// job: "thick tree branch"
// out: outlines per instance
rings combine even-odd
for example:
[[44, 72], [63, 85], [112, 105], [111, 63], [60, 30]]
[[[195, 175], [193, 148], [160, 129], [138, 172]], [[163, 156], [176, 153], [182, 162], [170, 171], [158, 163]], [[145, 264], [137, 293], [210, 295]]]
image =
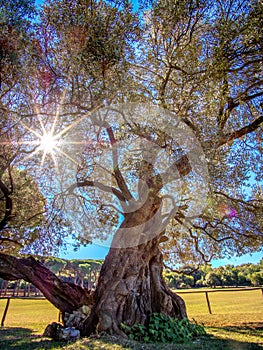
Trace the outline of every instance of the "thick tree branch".
[[260, 126], [263, 122], [263, 115], [262, 115], [250, 124], [242, 128], [231, 133], [229, 133], [222, 137], [219, 141], [217, 145], [217, 146], [221, 146], [226, 144], [229, 142], [242, 137], [243, 136], [248, 134], [254, 131], [258, 128], [260, 127]]
[[[141, 173], [144, 173], [144, 179], [148, 186], [148, 187], [153, 189], [156, 194], [159, 192], [164, 185], [170, 182], [178, 179], [189, 174], [192, 169], [187, 155], [182, 155], [179, 159], [174, 162], [162, 173], [152, 176], [153, 172], [153, 167], [154, 159], [156, 155], [152, 147], [149, 151], [149, 155], [148, 157], [152, 161], [144, 161], [145, 165], [141, 170]], [[158, 146], [157, 150], [158, 152], [158, 148], [162, 149], [166, 149], [170, 145], [168, 143], [170, 138], [171, 137], [164, 132], [158, 130], [157, 139], [151, 135], [152, 130], [148, 130], [137, 123], [133, 125], [129, 124], [130, 127], [133, 133], [145, 139]], [[144, 159], [148, 158], [145, 155]], [[144, 150], [147, 152], [147, 149]]]
[[185, 227], [189, 233], [190, 237], [193, 239], [193, 243], [195, 248], [195, 251], [200, 255], [202, 259], [205, 263], [209, 263], [212, 259], [213, 257], [213, 253], [207, 258], [204, 252], [200, 249], [199, 244], [199, 237], [195, 235], [194, 234], [190, 226], [189, 228], [179, 217], [175, 217], [176, 221]]
[[128, 187], [119, 167], [118, 154], [118, 150], [117, 141], [114, 134], [113, 130], [109, 123], [104, 120], [100, 120], [97, 118], [93, 117], [92, 120], [94, 124], [100, 127], [104, 127], [105, 128], [108, 135], [112, 150], [113, 170], [113, 175], [117, 182], [120, 191], [119, 191], [124, 199], [125, 200], [131, 200], [132, 198], [131, 192], [129, 191]]
[[156, 175], [152, 177], [149, 181], [149, 182], [156, 193], [159, 192], [164, 185], [170, 183], [170, 182], [178, 179], [189, 174], [192, 169], [188, 159], [187, 155], [183, 155], [182, 157], [173, 163], [167, 168], [165, 172]]
[[110, 141], [112, 149], [113, 169], [114, 176], [116, 180], [120, 190], [124, 196], [127, 200], [131, 200], [132, 196], [125, 181], [119, 168], [118, 153], [118, 151], [117, 142], [112, 129], [113, 128], [108, 125], [107, 124], [106, 130], [108, 134]]
[[179, 274], [190, 275], [198, 271], [200, 267], [200, 264], [197, 265], [197, 267], [193, 268], [192, 267], [190, 271], [184, 270], [179, 270], [171, 268], [171, 267], [164, 263], [164, 267], [172, 272]]
[[163, 107], [165, 107], [166, 106], [165, 101], [165, 93], [167, 85], [169, 81], [170, 76], [172, 72], [172, 68], [174, 68], [170, 66], [167, 71], [165, 75], [166, 76], [161, 79], [163, 80], [159, 90], [159, 97]]
[[93, 301], [92, 295], [86, 290], [79, 286], [72, 283], [64, 282], [62, 281], [46, 267], [32, 257], [26, 258], [16, 258], [16, 257], [0, 253], [0, 278], [7, 280], [15, 280], [22, 279], [31, 283], [38, 288], [49, 301], [62, 312], [68, 312], [70, 313], [83, 305], [91, 305]]
[[191, 229], [192, 228], [188, 228], [188, 231], [190, 235], [193, 240], [196, 252], [200, 254], [201, 257], [205, 263], [209, 263], [212, 259], [213, 258], [213, 254], [211, 254], [209, 258], [206, 257], [204, 252], [200, 249], [199, 244], [198, 237], [194, 235]]
[[75, 190], [73, 189], [84, 187], [95, 187], [103, 191], [108, 193], [112, 193], [122, 202], [126, 201], [126, 197], [117, 189], [113, 187], [105, 185], [104, 184], [100, 182], [95, 180], [96, 181], [88, 180], [83, 180], [85, 181], [78, 182], [70, 186], [67, 191], [69, 193], [71, 193]]
[[0, 244], [2, 244], [4, 242], [8, 242], [12, 243], [21, 247], [23, 247], [23, 246], [19, 241], [6, 237], [1, 237], [0, 235]]

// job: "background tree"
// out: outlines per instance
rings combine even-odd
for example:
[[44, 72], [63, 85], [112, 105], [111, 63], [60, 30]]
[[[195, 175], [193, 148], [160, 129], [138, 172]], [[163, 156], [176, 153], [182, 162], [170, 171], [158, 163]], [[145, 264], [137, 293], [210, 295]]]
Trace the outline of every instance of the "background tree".
[[8, 174], [3, 174], [0, 184], [1, 193], [0, 202], [0, 239], [2, 252], [12, 252], [19, 251], [23, 247], [28, 246], [38, 238], [45, 220], [44, 215], [46, 211], [45, 206], [46, 201], [35, 182], [31, 177], [27, 176], [25, 171], [21, 171], [9, 168]]
[[58, 258], [53, 257], [49, 257], [44, 259], [45, 265], [47, 267], [54, 273], [59, 276], [64, 269], [66, 265], [66, 260]]
[[253, 286], [259, 286], [263, 284], [263, 276], [261, 271], [261, 273], [259, 272], [255, 272], [251, 274], [250, 277], [251, 282]]
[[205, 284], [210, 287], [213, 287], [220, 286], [222, 283], [218, 275], [214, 272], [210, 272], [206, 275], [205, 280]]

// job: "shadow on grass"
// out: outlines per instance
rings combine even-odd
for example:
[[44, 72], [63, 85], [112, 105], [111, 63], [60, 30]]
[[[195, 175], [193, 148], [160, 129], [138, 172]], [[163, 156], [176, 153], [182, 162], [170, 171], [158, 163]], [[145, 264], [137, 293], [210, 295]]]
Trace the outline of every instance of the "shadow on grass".
[[[248, 335], [260, 337], [262, 331], [262, 327], [256, 327], [250, 324], [243, 327], [230, 326], [230, 327], [211, 328], [213, 334], [194, 339], [193, 341], [182, 344], [162, 344], [158, 343], [154, 344], [144, 344], [137, 342], [122, 339], [115, 337], [107, 336], [87, 338], [82, 339], [75, 343], [56, 342], [40, 336], [34, 333], [31, 329], [25, 328], [0, 328], [0, 350], [8, 350], [12, 349], [17, 350], [34, 349], [43, 350], [50, 349], [54, 350], [59, 349], [66, 349], [70, 350], [81, 349], [85, 349], [96, 350], [101, 349], [110, 350], [114, 349], [147, 350], [262, 350], [263, 346], [258, 343], [248, 342], [247, 339], [243, 341], [237, 340], [235, 338], [235, 334]], [[227, 336], [223, 337], [225, 333]]]
[[212, 331], [212, 335], [210, 335], [211, 339], [216, 339], [225, 342], [226, 348], [224, 349], [235, 350], [256, 350], [263, 349], [263, 339], [262, 337], [263, 323], [243, 323], [242, 326], [233, 326], [213, 327], [209, 327]]
[[25, 328], [0, 328], [0, 350], [11, 349], [19, 350], [32, 349], [58, 349], [63, 347], [66, 343], [57, 342], [50, 340], [46, 338], [41, 338], [41, 336], [35, 334], [31, 329]]
[[[137, 342], [118, 339], [115, 338], [115, 342], [110, 336], [103, 336], [100, 343], [101, 347], [92, 347], [92, 344], [89, 339], [83, 339], [80, 344], [86, 349], [103, 349], [110, 350], [115, 349], [113, 344], [117, 344], [121, 345], [121, 349], [138, 350], [144, 349], [145, 350], [262, 350], [263, 348], [260, 344], [238, 341], [230, 339], [221, 339], [216, 336], [212, 335], [208, 335], [197, 338], [192, 341], [186, 343], [180, 344], [164, 344], [160, 343], [150, 344], [144, 344]], [[78, 347], [70, 347], [68, 350], [78, 349]]]
[[242, 327], [238, 326], [226, 326], [221, 329], [223, 329], [230, 332], [233, 332], [246, 335], [257, 336], [262, 336], [263, 332], [263, 321], [262, 323], [256, 322], [255, 323], [251, 322], [249, 323], [243, 323]]

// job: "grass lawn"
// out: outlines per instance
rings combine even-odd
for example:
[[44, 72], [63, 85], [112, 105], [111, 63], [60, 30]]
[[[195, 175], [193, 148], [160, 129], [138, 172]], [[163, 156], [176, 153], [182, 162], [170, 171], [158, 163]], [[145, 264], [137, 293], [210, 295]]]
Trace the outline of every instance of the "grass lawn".
[[[16, 299], [11, 299], [4, 326], [9, 327], [25, 327], [30, 329], [34, 332], [43, 333], [44, 330], [47, 324], [58, 320], [59, 311], [50, 303], [46, 300], [38, 300]], [[3, 314], [6, 303], [6, 299], [0, 299], [0, 314], [1, 320]]]
[[[208, 293], [212, 312], [212, 314], [218, 315], [221, 314], [225, 315], [229, 314], [244, 313], [248, 312], [263, 315], [263, 296], [261, 290], [234, 291], [230, 291], [226, 289], [222, 289], [224, 290], [219, 290]], [[206, 301], [205, 293], [194, 293], [196, 290], [191, 290], [194, 292], [192, 293], [185, 293], [190, 291], [189, 290], [181, 291], [178, 290], [178, 294], [185, 300], [189, 317], [194, 317], [208, 314], [208, 309]]]
[[[179, 344], [145, 344], [119, 339], [115, 337], [104, 336], [100, 338], [96, 337], [81, 340], [76, 343], [70, 344], [56, 342], [41, 337], [41, 334], [48, 323], [58, 320], [58, 310], [45, 300], [11, 300], [5, 324], [5, 328], [0, 329], [0, 350], [9, 349], [19, 350], [30, 349], [64, 349], [68, 350], [83, 349], [90, 349], [95, 350], [100, 349], [111, 350], [130, 349], [161, 350], [159, 349], [176, 350], [252, 350], [263, 349], [263, 298], [260, 290], [253, 291], [225, 292], [209, 293], [209, 297], [213, 314], [209, 315], [206, 303], [205, 294], [186, 294], [180, 293], [186, 302], [189, 319], [193, 318], [199, 323], [205, 324], [208, 335], [197, 339], [189, 343]], [[2, 315], [7, 300], [0, 300], [0, 318]]]

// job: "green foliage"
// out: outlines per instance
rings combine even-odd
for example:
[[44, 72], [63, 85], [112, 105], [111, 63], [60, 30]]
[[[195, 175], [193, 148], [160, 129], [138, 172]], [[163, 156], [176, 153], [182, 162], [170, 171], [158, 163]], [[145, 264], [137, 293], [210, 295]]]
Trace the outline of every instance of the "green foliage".
[[210, 287], [214, 287], [219, 286], [221, 285], [221, 281], [219, 277], [218, 277], [216, 273], [210, 272], [206, 275], [205, 281], [206, 285]]
[[192, 271], [187, 268], [177, 272], [166, 270], [163, 271], [163, 276], [167, 285], [171, 288], [179, 288], [202, 287], [232, 287], [256, 286], [263, 285], [263, 280], [262, 278], [263, 274], [262, 261], [257, 264], [244, 264], [237, 266], [231, 265], [221, 266], [213, 269], [210, 264], [205, 265], [196, 270], [192, 266]]
[[63, 259], [58, 258], [54, 257], [49, 257], [45, 259], [45, 264], [53, 273], [58, 274], [64, 269], [66, 265], [66, 261]]
[[11, 26], [19, 26], [20, 29], [22, 25], [26, 26], [28, 24], [27, 19], [32, 18], [33, 18], [36, 12], [35, 11], [34, 1], [32, 0], [14, 0], [10, 1], [0, 0], [0, 25], [7, 24]]
[[[22, 58], [25, 53], [24, 47], [25, 48], [29, 33], [32, 27], [32, 21], [36, 13], [36, 12], [33, 0], [14, 0], [10, 1], [0, 0], [0, 91], [4, 86], [4, 82], [11, 85], [14, 83], [14, 74], [18, 74], [18, 68], [21, 72], [22, 63], [23, 59]], [[9, 79], [11, 74], [13, 79], [9, 80]]]
[[140, 341], [146, 342], [177, 343], [182, 343], [188, 341], [193, 338], [199, 336], [205, 335], [206, 333], [204, 326], [196, 323], [195, 320], [193, 324], [187, 319], [178, 320], [167, 316], [163, 314], [154, 313], [150, 318], [148, 326], [140, 324], [136, 324], [132, 326], [129, 326], [124, 323], [121, 324], [122, 329], [128, 334], [130, 339]]
[[[3, 174], [2, 179], [10, 190], [10, 196], [13, 202], [13, 213], [12, 217], [10, 221], [10, 226], [17, 226], [21, 227], [26, 226], [31, 228], [40, 225], [44, 219], [43, 215], [45, 211], [46, 198], [42, 194], [37, 184], [34, 180], [26, 171], [13, 168], [11, 175], [6, 173]], [[0, 219], [2, 213], [4, 210], [4, 204], [1, 196], [0, 201]]]
[[[3, 252], [13, 252], [17, 249], [30, 244], [39, 238], [41, 227], [44, 223], [45, 219], [46, 206], [45, 208], [46, 201], [34, 179], [28, 175], [26, 171], [14, 168], [7, 173], [6, 171], [2, 176], [1, 180], [9, 191], [9, 197], [12, 202], [12, 209], [10, 217], [7, 221], [5, 226], [1, 233], [0, 237], [1, 241], [0, 246]], [[6, 213], [6, 199], [3, 192], [0, 189], [0, 221], [4, 221]]]
[[250, 275], [250, 278], [251, 282], [254, 286], [258, 286], [263, 285], [263, 271], [259, 272], [255, 272]]

